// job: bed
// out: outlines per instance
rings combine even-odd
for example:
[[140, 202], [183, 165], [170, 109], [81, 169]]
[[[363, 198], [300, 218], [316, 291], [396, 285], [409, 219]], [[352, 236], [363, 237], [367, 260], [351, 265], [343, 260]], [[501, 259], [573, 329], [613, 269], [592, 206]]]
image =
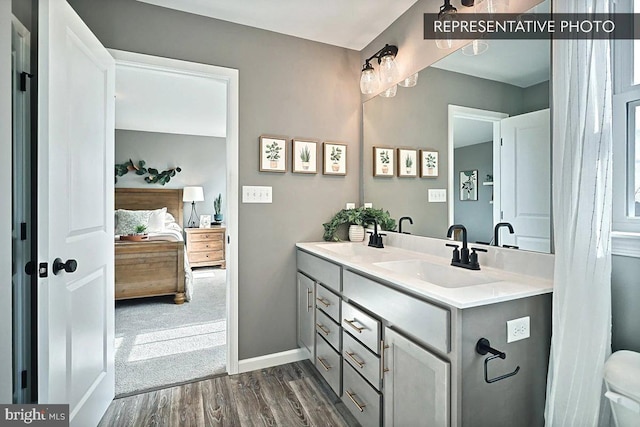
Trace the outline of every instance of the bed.
[[174, 302], [179, 305], [190, 298], [190, 270], [185, 253], [185, 245], [181, 227], [183, 223], [183, 210], [182, 189], [145, 189], [115, 188], [115, 209], [125, 209], [131, 211], [154, 210], [166, 207], [166, 212], [173, 216], [175, 223], [169, 223], [167, 230], [156, 233], [149, 233], [150, 240], [141, 242], [121, 241], [116, 235], [115, 246], [115, 299], [117, 300], [164, 295], [174, 295]]

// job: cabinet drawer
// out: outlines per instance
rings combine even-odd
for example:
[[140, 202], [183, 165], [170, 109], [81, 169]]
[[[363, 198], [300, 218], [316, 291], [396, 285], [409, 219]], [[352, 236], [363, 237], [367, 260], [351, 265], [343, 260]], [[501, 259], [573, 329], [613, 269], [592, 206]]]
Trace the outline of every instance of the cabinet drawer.
[[350, 364], [353, 368], [367, 379], [376, 389], [380, 390], [380, 358], [369, 350], [350, 335], [350, 334], [343, 332], [342, 354], [344, 360]]
[[450, 352], [450, 311], [436, 306], [349, 271], [345, 271], [343, 275], [343, 295], [393, 324], [395, 328], [403, 331], [427, 345], [446, 353]]
[[347, 302], [342, 301], [342, 328], [349, 333], [375, 353], [379, 355], [379, 345], [381, 334], [380, 322], [360, 310]]
[[189, 234], [189, 242], [194, 242], [211, 240], [216, 241], [223, 241], [224, 232], [208, 232], [198, 233], [200, 232], [194, 233], [193, 232]]
[[341, 334], [339, 325], [334, 322], [333, 320], [320, 310], [316, 309], [316, 323], [315, 328], [318, 334], [328, 341], [332, 345], [335, 350], [339, 352], [341, 348], [340, 343]]
[[218, 240], [216, 241], [197, 241], [193, 242], [188, 246], [189, 250], [194, 252], [197, 251], [204, 251], [221, 250], [223, 247], [223, 240]]
[[343, 391], [342, 400], [350, 411], [362, 426], [366, 427], [373, 426], [377, 427], [381, 425], [381, 395], [374, 389], [360, 376], [355, 371], [346, 361], [343, 361]]
[[192, 263], [196, 263], [213, 261], [217, 261], [223, 259], [223, 251], [211, 251], [209, 252], [195, 252], [189, 253], [189, 261]]
[[316, 354], [315, 365], [317, 369], [330, 386], [337, 396], [340, 396], [341, 390], [341, 357], [320, 335], [316, 335]]
[[298, 250], [297, 253], [297, 266], [298, 270], [303, 272], [317, 281], [329, 288], [337, 292], [341, 292], [341, 267], [330, 262], [302, 251]]
[[316, 285], [316, 307], [320, 309], [337, 323], [340, 323], [340, 297], [333, 293], [327, 289], [320, 285]]

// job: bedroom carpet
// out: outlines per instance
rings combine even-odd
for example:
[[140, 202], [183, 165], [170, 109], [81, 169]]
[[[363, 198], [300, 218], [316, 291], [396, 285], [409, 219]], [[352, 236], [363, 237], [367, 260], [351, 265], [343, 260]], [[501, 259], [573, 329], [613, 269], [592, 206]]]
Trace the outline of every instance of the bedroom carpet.
[[123, 396], [222, 374], [226, 372], [226, 270], [210, 269], [203, 271], [194, 269], [194, 289], [192, 301], [179, 305], [173, 304], [173, 296], [156, 297], [116, 302], [115, 319], [115, 348], [116, 397]]

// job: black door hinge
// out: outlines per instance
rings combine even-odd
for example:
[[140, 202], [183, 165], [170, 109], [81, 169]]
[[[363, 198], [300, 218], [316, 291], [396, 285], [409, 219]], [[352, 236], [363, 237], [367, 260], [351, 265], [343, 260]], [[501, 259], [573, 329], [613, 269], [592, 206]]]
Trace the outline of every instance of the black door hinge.
[[227, 236], [227, 243], [230, 244], [230, 236]]
[[27, 88], [27, 78], [32, 78], [33, 76], [34, 75], [26, 72], [22, 72], [20, 75], [20, 91], [25, 92], [26, 92]]
[[40, 278], [47, 278], [48, 276], [48, 263], [44, 262], [42, 263], [40, 263], [39, 266], [38, 273]]
[[21, 387], [22, 389], [26, 389], [28, 386], [28, 375], [27, 370], [23, 370], [21, 373]]
[[21, 228], [21, 233], [20, 231], [22, 241], [27, 240], [27, 224], [23, 222], [20, 226]]

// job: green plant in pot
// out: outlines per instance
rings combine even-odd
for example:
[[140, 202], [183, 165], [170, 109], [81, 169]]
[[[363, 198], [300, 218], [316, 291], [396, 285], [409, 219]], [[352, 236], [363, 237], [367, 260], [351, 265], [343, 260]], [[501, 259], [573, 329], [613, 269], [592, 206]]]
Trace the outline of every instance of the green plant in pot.
[[220, 192], [219, 194], [214, 200], [214, 210], [215, 212], [214, 217], [214, 221], [219, 222], [223, 221], [223, 215], [221, 210], [222, 202], [222, 196]]
[[146, 234], [147, 226], [142, 224], [140, 224], [135, 226], [135, 231], [134, 235], [141, 236], [139, 235], [144, 235]]
[[323, 224], [324, 230], [323, 240], [328, 241], [341, 241], [337, 234], [341, 225], [349, 225], [349, 233], [351, 241], [362, 241], [364, 238], [364, 227], [374, 224], [375, 220], [383, 230], [393, 231], [396, 227], [396, 221], [391, 218], [389, 212], [381, 209], [365, 208], [360, 208], [352, 209], [342, 209], [327, 223]]
[[310, 164], [311, 153], [307, 145], [305, 145], [300, 152], [300, 159], [302, 163], [302, 166], [303, 170], [309, 170]]

